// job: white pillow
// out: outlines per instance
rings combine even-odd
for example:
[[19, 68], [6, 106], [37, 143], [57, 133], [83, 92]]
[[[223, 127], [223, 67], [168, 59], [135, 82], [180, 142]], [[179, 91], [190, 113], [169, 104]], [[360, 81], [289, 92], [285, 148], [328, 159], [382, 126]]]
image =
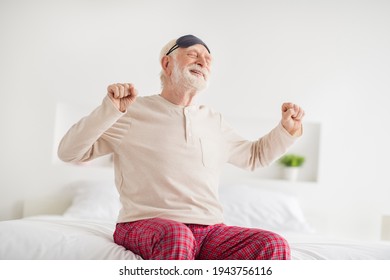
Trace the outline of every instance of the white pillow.
[[71, 185], [72, 186], [74, 194], [71, 205], [68, 208], [63, 214], [65, 217], [78, 218], [82, 219], [107, 220], [116, 221], [121, 207], [121, 204], [119, 199], [119, 195], [115, 186], [114, 182], [90, 181], [81, 181]]
[[276, 191], [265, 190], [260, 187], [245, 185], [236, 185], [232, 186], [220, 186], [220, 200], [223, 206], [225, 223], [229, 225], [243, 226], [247, 227], [258, 228], [275, 231], [287, 231], [312, 232], [312, 228], [308, 224], [305, 219], [304, 215], [297, 198], [292, 195]]

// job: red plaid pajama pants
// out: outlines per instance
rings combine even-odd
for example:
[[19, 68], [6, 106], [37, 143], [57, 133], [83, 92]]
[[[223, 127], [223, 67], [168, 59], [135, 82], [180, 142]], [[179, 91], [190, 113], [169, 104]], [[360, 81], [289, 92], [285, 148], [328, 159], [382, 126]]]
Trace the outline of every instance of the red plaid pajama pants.
[[263, 260], [290, 259], [290, 249], [286, 240], [277, 234], [272, 232], [259, 229], [236, 227], [223, 224], [209, 225], [185, 224], [166, 219], [157, 218], [149, 219], [126, 223], [118, 223], [114, 235], [114, 239], [115, 243], [122, 246], [145, 259], [154, 260], [189, 260], [193, 259], [214, 260], [223, 260], [227, 259], [238, 260]]

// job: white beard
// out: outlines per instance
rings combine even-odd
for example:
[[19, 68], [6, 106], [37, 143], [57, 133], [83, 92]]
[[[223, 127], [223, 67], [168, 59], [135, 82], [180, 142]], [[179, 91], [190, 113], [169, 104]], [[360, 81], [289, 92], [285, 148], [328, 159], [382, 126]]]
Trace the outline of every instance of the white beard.
[[[177, 64], [175, 64], [173, 69], [172, 76], [172, 80], [173, 84], [179, 87], [186, 89], [194, 89], [197, 91], [201, 91], [208, 87], [208, 83], [207, 79], [208, 73], [199, 66], [198, 65], [194, 65], [186, 66], [182, 71]], [[201, 77], [193, 74], [192, 75], [191, 70], [196, 70], [201, 72], [207, 77], [205, 78]]]

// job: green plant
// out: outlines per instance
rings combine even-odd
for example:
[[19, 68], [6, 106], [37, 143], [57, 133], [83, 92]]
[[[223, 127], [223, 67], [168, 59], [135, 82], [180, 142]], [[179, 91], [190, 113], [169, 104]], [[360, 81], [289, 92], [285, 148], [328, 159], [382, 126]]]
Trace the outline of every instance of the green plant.
[[279, 163], [287, 167], [297, 167], [302, 166], [305, 160], [305, 157], [299, 155], [293, 154], [287, 154], [285, 155], [279, 159]]

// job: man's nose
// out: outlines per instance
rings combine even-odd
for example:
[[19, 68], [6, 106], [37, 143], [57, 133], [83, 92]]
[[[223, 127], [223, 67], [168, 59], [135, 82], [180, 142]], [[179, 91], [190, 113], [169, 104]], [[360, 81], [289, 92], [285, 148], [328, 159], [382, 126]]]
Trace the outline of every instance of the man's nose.
[[199, 56], [197, 61], [196, 64], [202, 67], [203, 69], [203, 67], [207, 67], [207, 63], [206, 59], [202, 56]]

